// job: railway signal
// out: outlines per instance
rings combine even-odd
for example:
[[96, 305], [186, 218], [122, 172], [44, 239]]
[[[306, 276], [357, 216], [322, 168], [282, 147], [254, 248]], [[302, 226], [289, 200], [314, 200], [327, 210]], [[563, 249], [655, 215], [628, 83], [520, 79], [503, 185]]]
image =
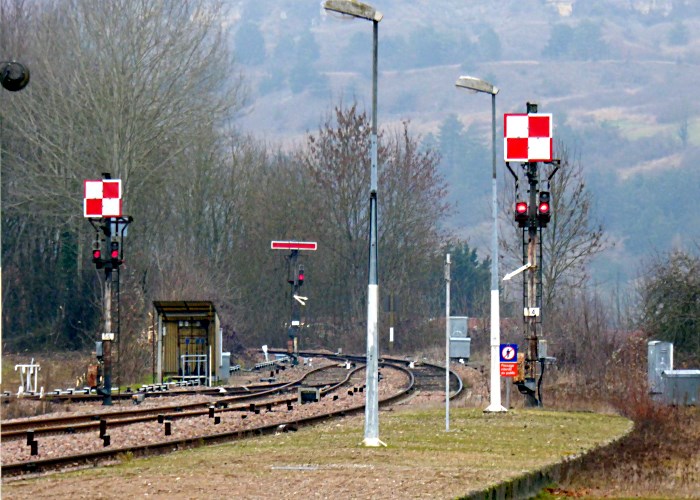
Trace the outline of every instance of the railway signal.
[[[105, 173], [102, 180], [84, 180], [83, 214], [94, 228], [96, 233], [92, 251], [92, 261], [98, 269], [105, 269], [104, 281], [103, 304], [104, 327], [100, 338], [102, 347], [101, 360], [99, 355], [98, 360], [103, 366], [103, 386], [98, 388], [98, 393], [104, 397], [102, 405], [111, 405], [112, 363], [112, 357], [111, 352], [112, 342], [116, 340], [116, 332], [112, 331], [113, 282], [119, 285], [119, 268], [123, 262], [120, 249], [127, 226], [133, 221], [132, 217], [122, 217], [122, 185], [120, 179], [112, 179], [110, 174]], [[117, 292], [115, 302], [117, 320], [119, 305], [119, 295]], [[103, 240], [105, 244], [104, 251], [109, 253], [104, 255], [102, 246]]]
[[290, 254], [287, 258], [288, 262], [288, 282], [291, 286], [291, 321], [288, 330], [288, 353], [292, 359], [292, 364], [298, 364], [298, 336], [301, 323], [301, 317], [300, 306], [305, 306], [308, 298], [300, 296], [297, 292], [304, 282], [305, 278], [305, 273], [303, 264], [296, 264], [300, 251], [317, 251], [317, 242], [279, 241], [271, 241], [271, 249], [276, 250], [291, 250]]
[[[519, 228], [522, 228], [523, 266], [505, 276], [504, 280], [510, 279], [518, 273], [526, 271], [523, 281], [523, 295], [524, 325], [527, 347], [524, 356], [524, 368], [514, 380], [519, 390], [526, 397], [526, 406], [541, 406], [541, 401], [539, 377], [541, 382], [541, 371], [537, 365], [545, 361], [538, 353], [538, 334], [541, 329], [542, 289], [542, 231], [550, 221], [552, 209], [550, 192], [546, 190], [540, 191], [539, 187], [544, 182], [549, 183], [559, 167], [559, 160], [553, 158], [553, 125], [552, 114], [539, 114], [535, 103], [527, 103], [527, 113], [504, 114], [504, 155], [507, 168], [514, 177], [516, 200], [514, 218]], [[528, 184], [528, 195], [525, 202], [519, 195], [519, 175], [511, 167], [511, 162], [520, 163]], [[538, 167], [538, 163], [549, 164], [553, 166], [546, 177], [541, 177], [544, 169]]]

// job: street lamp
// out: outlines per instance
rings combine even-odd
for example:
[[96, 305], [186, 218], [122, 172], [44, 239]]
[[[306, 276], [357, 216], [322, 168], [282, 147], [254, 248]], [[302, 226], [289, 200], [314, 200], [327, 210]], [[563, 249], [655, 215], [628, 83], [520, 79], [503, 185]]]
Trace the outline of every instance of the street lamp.
[[[28, 84], [30, 76], [29, 70], [23, 65], [15, 61], [0, 61], [0, 85], [7, 90], [13, 92], [21, 90]], [[1, 207], [2, 201], [0, 193], [0, 297], [2, 296], [2, 223], [1, 221], [2, 211]], [[1, 183], [2, 159], [2, 140], [1, 115], [0, 117], [0, 185]], [[0, 299], [0, 346], [2, 342], [2, 300]], [[3, 377], [0, 374], [0, 383]]]
[[363, 442], [364, 446], [379, 446], [384, 444], [379, 440], [378, 403], [378, 289], [377, 266], [377, 166], [377, 95], [378, 25], [384, 16], [371, 6], [354, 0], [326, 0], [323, 5], [324, 9], [353, 17], [372, 21], [373, 27], [372, 107], [371, 152], [370, 219], [369, 252], [369, 267], [368, 290], [366, 388], [365, 419], [365, 436]]
[[500, 90], [490, 83], [475, 77], [467, 76], [461, 76], [456, 82], [456, 86], [475, 92], [490, 93], [492, 102], [492, 210], [493, 222], [492, 245], [491, 280], [491, 307], [490, 330], [491, 338], [490, 391], [490, 405], [483, 411], [490, 412], [502, 412], [507, 411], [501, 404], [500, 369], [499, 363], [500, 331], [500, 311], [498, 275], [498, 230], [496, 152], [496, 95]]
[[30, 71], [23, 65], [15, 61], [4, 61], [0, 63], [0, 83], [5, 90], [14, 91], [18, 91], [24, 88], [28, 84], [30, 77]]

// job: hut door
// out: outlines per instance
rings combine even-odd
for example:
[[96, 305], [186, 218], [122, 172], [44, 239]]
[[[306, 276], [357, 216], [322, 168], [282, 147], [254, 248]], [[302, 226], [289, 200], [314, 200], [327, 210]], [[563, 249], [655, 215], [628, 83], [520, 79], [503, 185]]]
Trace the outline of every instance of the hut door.
[[179, 354], [178, 358], [179, 370], [179, 375], [189, 377], [194, 377], [198, 376], [203, 377], [207, 377], [208, 351], [208, 341], [207, 328], [199, 321], [182, 321], [178, 328], [178, 348]]

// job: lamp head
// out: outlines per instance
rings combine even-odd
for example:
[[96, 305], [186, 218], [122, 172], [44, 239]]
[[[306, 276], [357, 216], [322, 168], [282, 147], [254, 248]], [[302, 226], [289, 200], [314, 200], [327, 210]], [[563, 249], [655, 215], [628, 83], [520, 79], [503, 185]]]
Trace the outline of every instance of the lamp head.
[[375, 9], [371, 6], [355, 0], [325, 0], [323, 4], [324, 9], [345, 15], [373, 21], [378, 23], [382, 20], [383, 14]]
[[475, 77], [469, 76], [462, 76], [458, 78], [455, 84], [457, 87], [464, 88], [473, 92], [481, 92], [490, 94], [495, 96], [499, 91], [500, 89], [492, 84], [484, 80]]
[[22, 64], [15, 61], [5, 62], [0, 63], [0, 84], [7, 90], [15, 92], [23, 89], [28, 84], [30, 77], [29, 70]]

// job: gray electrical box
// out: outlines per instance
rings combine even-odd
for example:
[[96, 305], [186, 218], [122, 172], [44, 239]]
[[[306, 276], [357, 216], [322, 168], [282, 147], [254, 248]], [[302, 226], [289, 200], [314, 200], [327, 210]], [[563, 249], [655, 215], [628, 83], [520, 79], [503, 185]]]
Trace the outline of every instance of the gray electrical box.
[[465, 338], [469, 337], [468, 326], [468, 317], [464, 316], [450, 316], [450, 325], [449, 330], [451, 338]]
[[220, 371], [223, 382], [227, 382], [231, 371], [230, 361], [231, 353], [229, 352], [222, 352], [221, 355], [221, 371]]
[[700, 405], [700, 370], [666, 370], [662, 373], [664, 390], [663, 398], [668, 404], [677, 405]]
[[669, 342], [657, 341], [648, 341], [648, 379], [649, 389], [651, 394], [659, 394], [664, 393], [664, 383], [663, 372], [673, 370], [673, 344]]
[[470, 350], [471, 338], [460, 338], [450, 337], [450, 359], [462, 359], [468, 361], [470, 357]]

